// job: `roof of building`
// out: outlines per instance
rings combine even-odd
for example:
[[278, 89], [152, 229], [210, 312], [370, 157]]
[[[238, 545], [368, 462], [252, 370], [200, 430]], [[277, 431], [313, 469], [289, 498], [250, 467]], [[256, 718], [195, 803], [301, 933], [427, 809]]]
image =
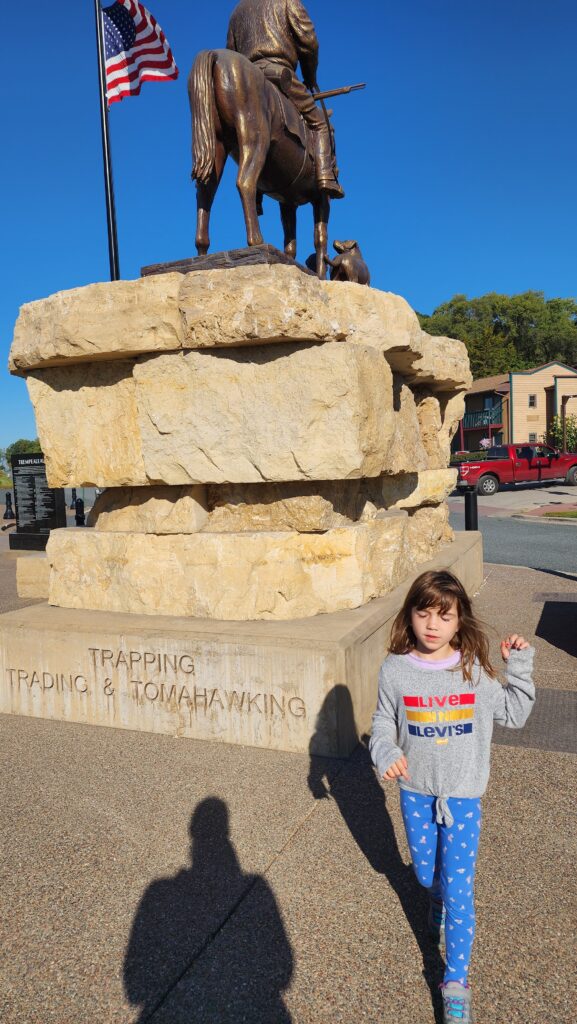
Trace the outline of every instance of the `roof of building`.
[[[510, 390], [509, 379], [509, 373], [506, 373], [478, 379], [474, 381], [471, 388], [468, 393], [472, 394], [498, 390], [501, 392], [507, 392]], [[530, 375], [548, 367], [555, 366], [559, 366], [568, 371], [567, 374], [554, 375], [560, 377], [570, 377], [577, 373], [575, 368], [567, 366], [558, 360], [554, 360], [549, 362], [527, 370], [521, 371], [513, 371], [513, 376]]]
[[[541, 364], [536, 367], [525, 370], [516, 371], [512, 371], [513, 376], [530, 375], [553, 366], [560, 366], [569, 373], [562, 376], [570, 376], [577, 375], [577, 370], [563, 363], [559, 360], [553, 360], [543, 364]], [[562, 375], [553, 375], [557, 377]]]
[[481, 392], [498, 390], [502, 391], [509, 388], [509, 374], [501, 374], [479, 379], [474, 381], [468, 394], [472, 394]]

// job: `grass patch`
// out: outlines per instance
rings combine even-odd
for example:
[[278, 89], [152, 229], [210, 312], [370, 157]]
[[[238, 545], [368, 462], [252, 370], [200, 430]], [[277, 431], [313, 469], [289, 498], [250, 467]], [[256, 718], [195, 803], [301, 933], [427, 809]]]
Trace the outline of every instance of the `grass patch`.
[[577, 509], [575, 510], [569, 510], [565, 512], [557, 511], [543, 513], [543, 517], [554, 518], [562, 518], [577, 519]]
[[12, 483], [12, 479], [5, 474], [1, 469], [0, 472], [0, 488], [6, 488], [11, 489], [13, 485]]

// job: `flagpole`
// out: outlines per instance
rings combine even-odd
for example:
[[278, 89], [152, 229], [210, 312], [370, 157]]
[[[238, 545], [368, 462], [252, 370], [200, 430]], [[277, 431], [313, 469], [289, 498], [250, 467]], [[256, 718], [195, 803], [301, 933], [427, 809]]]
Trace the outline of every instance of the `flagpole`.
[[110, 276], [111, 281], [115, 281], [120, 279], [115, 205], [108, 118], [108, 109], [106, 95], [105, 52], [104, 46], [103, 23], [100, 0], [95, 0], [95, 10], [99, 79], [101, 126], [106, 201]]

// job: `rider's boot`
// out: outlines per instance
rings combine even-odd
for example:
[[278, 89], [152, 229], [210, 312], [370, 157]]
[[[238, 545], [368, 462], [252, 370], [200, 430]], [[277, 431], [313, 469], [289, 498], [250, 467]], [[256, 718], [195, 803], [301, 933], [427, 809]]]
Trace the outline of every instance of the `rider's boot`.
[[334, 169], [331, 142], [328, 125], [323, 125], [314, 133], [316, 144], [316, 176], [319, 189], [327, 192], [331, 198], [344, 198], [345, 194], [336, 178]]

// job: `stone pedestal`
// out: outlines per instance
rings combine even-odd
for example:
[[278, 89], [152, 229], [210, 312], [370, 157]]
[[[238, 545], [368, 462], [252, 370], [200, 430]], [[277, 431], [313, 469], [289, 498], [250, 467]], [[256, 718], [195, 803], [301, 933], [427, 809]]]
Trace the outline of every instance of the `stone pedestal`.
[[199, 616], [230, 620], [298, 618], [358, 607], [384, 595], [451, 541], [445, 498], [455, 484], [456, 472], [447, 469], [450, 447], [471, 378], [465, 346], [457, 340], [426, 336], [410, 306], [401, 297], [342, 282], [323, 282], [283, 263], [147, 276], [139, 280], [90, 285], [28, 304], [20, 313], [10, 357], [11, 372], [26, 376], [51, 486], [96, 486], [106, 489], [91, 513], [89, 531], [54, 531], [48, 547], [48, 601], [59, 607], [118, 612]]
[[[243, 622], [64, 609], [41, 604], [0, 616], [0, 713], [15, 714], [338, 757], [347, 756], [370, 725], [376, 703], [378, 670], [383, 658], [392, 622], [416, 573], [412, 573], [386, 596], [355, 609], [290, 621]], [[463, 533], [421, 568], [448, 568], [459, 576], [470, 595], [475, 592], [482, 583], [482, 550], [480, 533]]]

